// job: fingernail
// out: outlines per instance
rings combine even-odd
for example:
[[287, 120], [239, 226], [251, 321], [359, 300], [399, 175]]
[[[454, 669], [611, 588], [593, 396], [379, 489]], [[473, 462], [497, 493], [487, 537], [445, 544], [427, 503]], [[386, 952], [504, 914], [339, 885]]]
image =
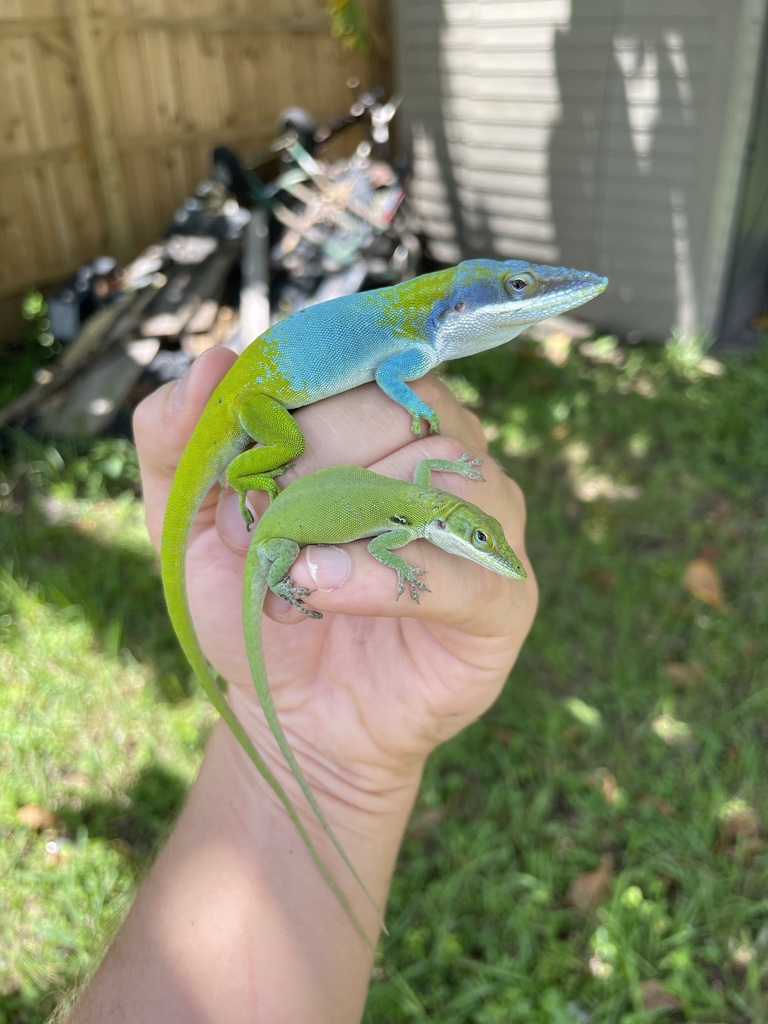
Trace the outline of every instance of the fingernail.
[[339, 588], [348, 580], [351, 570], [351, 565], [348, 555], [342, 548], [331, 545], [309, 545], [306, 550], [306, 558], [309, 571], [317, 590], [321, 592], [329, 592]]
[[176, 384], [173, 391], [172, 408], [174, 412], [181, 412], [184, 405], [188, 384], [189, 376], [194, 366], [194, 363], [188, 367], [188, 368]]
[[250, 534], [247, 529], [240, 512], [238, 495], [232, 489], [227, 488], [222, 491], [217, 510], [217, 527], [222, 538], [232, 550], [247, 551], [250, 541]]

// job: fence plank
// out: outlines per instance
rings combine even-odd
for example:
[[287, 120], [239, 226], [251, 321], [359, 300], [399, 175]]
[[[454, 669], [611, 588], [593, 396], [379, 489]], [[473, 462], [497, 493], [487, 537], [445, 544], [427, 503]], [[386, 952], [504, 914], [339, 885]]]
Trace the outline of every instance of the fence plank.
[[110, 251], [120, 260], [126, 261], [134, 251], [134, 238], [128, 208], [126, 203], [122, 172], [112, 133], [112, 123], [104, 89], [98, 39], [91, 19], [88, 0], [70, 0], [71, 25], [81, 77], [84, 99], [91, 130], [91, 141], [101, 189], [101, 199], [107, 223], [107, 238]]

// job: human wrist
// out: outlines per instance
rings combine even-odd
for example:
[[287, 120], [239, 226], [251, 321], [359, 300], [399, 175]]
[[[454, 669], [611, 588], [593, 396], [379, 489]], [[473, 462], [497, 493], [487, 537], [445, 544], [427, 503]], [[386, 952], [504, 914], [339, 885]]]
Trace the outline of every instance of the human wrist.
[[[290, 931], [297, 935], [322, 919], [342, 943], [351, 943], [350, 949], [357, 949], [361, 941], [341, 903], [317, 867], [288, 812], [222, 721], [218, 723], [210, 739], [201, 775], [196, 814], [216, 833], [234, 858], [250, 865], [244, 874], [252, 891], [259, 892], [261, 905], [278, 908]], [[267, 752], [266, 761], [296, 811], [320, 861], [331, 874], [368, 939], [372, 955], [381, 925], [397, 856], [421, 779], [413, 775], [388, 789], [359, 788], [329, 769], [327, 773], [308, 771], [308, 779], [334, 833], [370, 895], [371, 903], [312, 811], [287, 766]], [[317, 783], [326, 777], [331, 780], [328, 785]]]
[[[400, 761], [376, 758], [336, 758], [325, 754], [303, 736], [290, 734], [287, 739], [314, 794], [339, 838], [373, 837], [388, 833], [409, 818], [423, 775], [424, 760], [415, 758]], [[229, 792], [237, 794], [238, 801], [258, 808], [259, 813], [277, 818], [275, 824], [293, 833], [294, 827], [288, 818], [281, 800], [224, 723], [219, 721], [216, 728], [220, 733], [221, 750], [215, 753], [217, 764], [227, 775]], [[322, 831], [272, 733], [259, 710], [233, 692], [230, 700], [259, 754], [300, 815], [313, 838], [322, 837]]]

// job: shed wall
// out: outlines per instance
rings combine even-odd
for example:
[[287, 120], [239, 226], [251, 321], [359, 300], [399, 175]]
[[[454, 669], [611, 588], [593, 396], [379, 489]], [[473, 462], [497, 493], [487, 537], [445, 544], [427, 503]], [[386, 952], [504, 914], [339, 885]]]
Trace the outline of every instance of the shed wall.
[[402, 0], [397, 4], [399, 77], [416, 168], [415, 202], [435, 257], [450, 263], [469, 256], [519, 257], [584, 267], [610, 276], [609, 291], [589, 306], [589, 317], [609, 329], [663, 339], [672, 331], [714, 330], [722, 300], [765, 19], [765, 0], [523, 0]]

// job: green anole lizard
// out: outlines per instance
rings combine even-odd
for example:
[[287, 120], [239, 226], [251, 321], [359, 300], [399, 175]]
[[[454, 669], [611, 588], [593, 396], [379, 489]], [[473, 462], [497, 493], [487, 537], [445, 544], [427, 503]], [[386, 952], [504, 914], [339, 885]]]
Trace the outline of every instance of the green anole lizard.
[[[477, 468], [482, 462], [466, 455], [455, 461], [429, 459], [418, 462], [412, 483], [391, 479], [357, 466], [337, 466], [320, 470], [292, 482], [266, 510], [256, 525], [246, 558], [243, 589], [243, 616], [246, 647], [254, 685], [268, 725], [297, 782], [323, 828], [367, 895], [364, 885], [336, 837], [315, 798], [281, 726], [269, 687], [262, 646], [261, 611], [268, 588], [311, 618], [320, 619], [322, 614], [303, 605], [311, 591], [295, 586], [288, 575], [302, 547], [311, 544], [336, 544], [371, 537], [368, 549], [372, 556], [397, 573], [397, 597], [408, 586], [411, 598], [418, 602], [420, 591], [428, 591], [421, 569], [413, 566], [393, 552], [420, 537], [446, 551], [466, 558], [511, 579], [524, 579], [527, 571], [509, 546], [499, 522], [474, 505], [430, 485], [432, 471], [456, 473], [473, 480], [483, 480]], [[288, 797], [273, 777], [267, 780], [282, 801], [322, 873], [361, 934], [366, 936], [340, 887], [323, 862]], [[253, 748], [249, 741], [246, 750], [253, 759]], [[257, 765], [263, 771], [261, 756]]]

